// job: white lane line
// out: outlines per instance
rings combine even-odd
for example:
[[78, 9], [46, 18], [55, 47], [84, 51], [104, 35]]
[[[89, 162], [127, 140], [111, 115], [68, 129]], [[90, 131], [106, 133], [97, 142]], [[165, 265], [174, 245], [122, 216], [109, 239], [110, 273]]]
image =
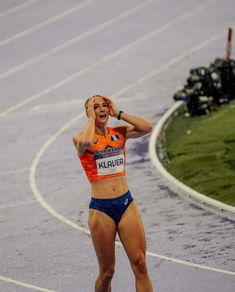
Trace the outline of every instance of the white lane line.
[[31, 0], [27, 1], [23, 3], [9, 9], [1, 13], [0, 14], [0, 18], [2, 18], [11, 14], [15, 12], [20, 10], [21, 9], [36, 3], [37, 2], [42, 1], [40, 0]]
[[188, 12], [184, 13], [178, 17], [164, 25], [156, 29], [142, 37], [139, 38], [133, 42], [125, 46], [102, 58], [98, 61], [70, 75], [64, 79], [41, 91], [27, 98], [23, 101], [18, 103], [4, 111], [0, 113], [0, 118], [1, 118], [18, 109], [46, 95], [70, 82], [75, 79], [94, 69], [102, 64], [108, 62], [117, 57], [125, 52], [146, 41], [169, 28], [179, 22], [189, 17], [205, 8], [210, 4], [214, 3], [217, 0], [210, 0], [203, 4], [199, 6]]
[[2, 281], [12, 284], [16, 285], [21, 286], [28, 289], [32, 289], [36, 291], [49, 292], [56, 292], [56, 290], [51, 290], [40, 287], [33, 285], [23, 282], [19, 281], [6, 277], [0, 275], [0, 281]]
[[147, 254], [150, 256], [158, 258], [164, 260], [168, 261], [172, 261], [172, 262], [184, 265], [201, 269], [205, 270], [209, 270], [209, 271], [221, 273], [229, 275], [235, 276], [235, 272], [233, 271], [226, 270], [215, 268], [208, 266], [200, 264], [196, 264], [188, 261], [184, 261], [179, 259], [173, 259], [170, 257], [168, 257], [158, 254], [147, 251]]
[[33, 107], [32, 110], [38, 111], [39, 110], [50, 110], [51, 112], [52, 108], [54, 110], [60, 108], [58, 109], [63, 109], [67, 110], [67, 109], [78, 105], [84, 102], [84, 100], [82, 99], [76, 99], [72, 100], [69, 100], [65, 102], [51, 103], [39, 104]]
[[[154, 70], [142, 77], [138, 79], [134, 82], [122, 89], [116, 92], [115, 93], [115, 97], [120, 96], [125, 92], [126, 92], [132, 88], [150, 79], [158, 74], [163, 71], [171, 67], [177, 63], [201, 50], [217, 40], [227, 32], [222, 31], [207, 40], [196, 46], [184, 53], [177, 56]], [[114, 95], [113, 93], [112, 96]]]
[[[77, 106], [84, 103], [84, 99], [74, 99], [64, 102], [51, 103], [39, 104], [37, 105], [32, 107], [32, 110], [34, 111], [47, 110], [45, 111], [59, 110], [57, 109], [62, 110], [64, 109], [66, 112], [68, 109], [69, 108], [74, 108], [74, 106], [78, 107]], [[169, 93], [172, 94], [172, 91], [175, 90], [182, 88], [182, 85], [180, 85], [177, 83], [170, 85], [160, 86], [156, 89], [154, 90], [154, 94], [165, 94]], [[9, 172], [4, 172], [0, 172], [0, 176], [3, 173], [3, 174], [7, 173]], [[134, 99], [137, 100], [136, 94]], [[8, 171], [10, 172], [9, 173], [13, 172], [14, 174], [14, 171]], [[142, 99], [143, 99], [142, 95], [141, 98]], [[121, 99], [120, 99], [120, 100], [124, 101]], [[21, 172], [21, 170], [18, 171]]]
[[[40, 205], [47, 210], [50, 214], [58, 219], [64, 223], [86, 234], [90, 235], [90, 231], [85, 228], [72, 221], [65, 217], [50, 206], [46, 201], [43, 196], [40, 192], [37, 186], [36, 177], [37, 168], [43, 156], [52, 143], [57, 139], [68, 129], [75, 123], [85, 115], [85, 113], [81, 113], [68, 122], [62, 127], [53, 135], [45, 142], [36, 155], [34, 159], [30, 168], [29, 177], [29, 181], [30, 185], [33, 195]], [[147, 251], [147, 255], [161, 259], [176, 263], [193, 267], [210, 271], [215, 272], [221, 273], [234, 276], [235, 272], [227, 270], [219, 269], [204, 265], [197, 264], [182, 260], [170, 257], [167, 257], [153, 252]], [[214, 41], [218, 39], [218, 34], [209, 40], [197, 46], [197, 50], [194, 49], [194, 53], [207, 46]], [[174, 65], [178, 62], [182, 61], [182, 57], [180, 57], [177, 62], [174, 58], [167, 63]], [[161, 66], [161, 70], [156, 71], [155, 75], [160, 73], [171, 66]], [[120, 242], [116, 242], [117, 245], [121, 246]], [[150, 73], [149, 78], [153, 77]], [[146, 82], [148, 78], [146, 76], [145, 80]], [[116, 96], [115, 92], [112, 96]], [[136, 85], [136, 82], [132, 83]], [[219, 34], [222, 35], [222, 33]], [[171, 61], [174, 60], [174, 62]]]
[[19, 169], [5, 171], [1, 171], [0, 173], [0, 177], [2, 175], [9, 175], [19, 173], [27, 172], [29, 169], [30, 168], [23, 168]]
[[157, 0], [149, 0], [136, 6], [131, 8], [131, 9], [125, 11], [109, 20], [104, 22], [77, 36], [72, 38], [61, 44], [49, 50], [44, 53], [38, 55], [21, 64], [10, 69], [0, 74], [0, 80], [9, 76], [19, 71], [48, 57], [55, 53], [56, 53], [78, 42], [87, 37], [88, 37], [97, 32], [124, 18], [129, 16], [134, 13], [148, 5], [149, 5]]
[[36, 31], [46, 26], [63, 18], [69, 15], [74, 13], [88, 5], [92, 4], [91, 3], [97, 1], [95, 0], [87, 0], [87, 1], [81, 4], [79, 4], [63, 12], [40, 23], [28, 29], [22, 31], [8, 38], [4, 39], [0, 42], [0, 47], [2, 47], [20, 38]]
[[0, 205], [0, 209], [6, 209], [13, 208], [25, 205], [32, 204], [36, 203], [38, 201], [34, 200], [28, 200], [30, 201], [21, 202], [13, 204]]

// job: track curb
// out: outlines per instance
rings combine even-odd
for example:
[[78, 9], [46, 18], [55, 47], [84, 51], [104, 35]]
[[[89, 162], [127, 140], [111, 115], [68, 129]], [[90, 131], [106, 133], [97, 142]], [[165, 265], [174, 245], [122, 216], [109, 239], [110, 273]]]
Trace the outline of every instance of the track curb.
[[208, 197], [196, 191], [182, 183], [168, 172], [161, 161], [164, 156], [164, 133], [174, 114], [177, 114], [178, 110], [184, 105], [184, 101], [179, 101], [174, 103], [172, 107], [168, 109], [158, 122], [151, 135], [149, 145], [149, 151], [151, 159], [157, 170], [160, 173], [169, 189], [175, 193], [185, 198], [186, 197], [194, 201], [198, 205], [203, 208], [208, 209], [215, 212], [220, 215], [229, 219], [235, 220], [235, 207], [225, 204], [214, 199]]

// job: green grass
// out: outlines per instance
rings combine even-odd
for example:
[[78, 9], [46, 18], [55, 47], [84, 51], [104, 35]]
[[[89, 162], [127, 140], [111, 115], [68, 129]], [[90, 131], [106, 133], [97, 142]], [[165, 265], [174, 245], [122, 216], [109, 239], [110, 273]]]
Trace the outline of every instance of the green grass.
[[168, 171], [184, 183], [194, 189], [210, 197], [231, 205], [235, 206], [235, 102], [231, 102], [230, 104], [219, 107], [208, 116], [194, 117], [186, 117], [183, 110], [177, 114], [169, 125], [166, 132], [166, 149], [168, 157], [170, 161], [167, 167]]

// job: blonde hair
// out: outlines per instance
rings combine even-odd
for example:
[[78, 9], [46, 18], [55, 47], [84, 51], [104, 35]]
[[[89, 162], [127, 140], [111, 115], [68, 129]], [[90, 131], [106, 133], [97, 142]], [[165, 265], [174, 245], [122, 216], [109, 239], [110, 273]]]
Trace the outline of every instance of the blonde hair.
[[90, 97], [86, 99], [88, 100], [86, 100], [84, 105], [86, 110], [88, 109], [88, 104], [89, 100], [95, 97], [101, 97], [106, 98], [104, 96], [100, 95], [96, 95], [92, 96], [90, 96]]

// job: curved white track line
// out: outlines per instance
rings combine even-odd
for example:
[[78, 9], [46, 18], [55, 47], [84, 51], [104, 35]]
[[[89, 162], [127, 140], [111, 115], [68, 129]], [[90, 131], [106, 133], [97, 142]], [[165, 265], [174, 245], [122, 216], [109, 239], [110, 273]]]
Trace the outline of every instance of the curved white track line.
[[235, 207], [226, 204], [200, 193], [186, 185], [180, 181], [170, 173], [167, 170], [162, 164], [158, 154], [156, 151], [157, 143], [161, 137], [163, 132], [166, 131], [164, 127], [170, 118], [184, 103], [183, 101], [179, 101], [174, 103], [172, 107], [167, 110], [158, 122], [151, 135], [149, 145], [149, 150], [151, 159], [154, 165], [159, 172], [167, 183], [170, 189], [176, 192], [184, 197], [187, 197], [191, 199], [200, 206], [209, 209], [210, 211], [214, 211], [224, 217], [234, 220], [235, 216]]
[[36, 291], [47, 292], [56, 292], [55, 290], [51, 290], [44, 288], [33, 285], [23, 282], [19, 281], [6, 277], [0, 275], [0, 281], [2, 281], [12, 284], [19, 286], [21, 286], [28, 289], [32, 289]]
[[[35, 198], [40, 204], [43, 208], [47, 210], [50, 214], [71, 227], [77, 229], [83, 233], [90, 235], [89, 230], [68, 219], [58, 212], [47, 203], [43, 196], [40, 192], [37, 186], [36, 178], [36, 174], [37, 168], [43, 156], [52, 143], [69, 128], [81, 118], [86, 115], [83, 113], [82, 113], [71, 120], [62, 127], [53, 135], [49, 138], [41, 148], [34, 159], [30, 169], [29, 176], [29, 180], [31, 189]], [[188, 266], [221, 273], [229, 275], [235, 275], [235, 272], [211, 267], [204, 265], [197, 264], [182, 260], [164, 256], [153, 252], [147, 251], [147, 255], [161, 259]], [[122, 246], [120, 242], [116, 242], [116, 245]]]
[[[178, 17], [162, 26], [161, 26], [147, 34], [111, 53], [100, 59], [96, 62], [91, 64], [80, 70], [70, 75], [56, 83], [35, 94], [34, 94], [23, 101], [18, 103], [4, 111], [0, 113], [0, 118], [1, 118], [14, 111], [42, 97], [59, 88], [90, 71], [103, 64], [108, 62], [138, 45], [154, 37], [158, 34], [166, 30], [170, 27], [183, 20], [186, 19], [196, 13], [199, 12], [208, 7], [208, 5], [213, 3], [217, 0], [210, 0], [205, 3], [198, 6], [192, 10], [189, 11], [182, 14]], [[158, 72], [152, 71], [152, 75], [160, 73]], [[222, 32], [215, 36], [219, 36], [224, 33]], [[140, 80], [136, 82], [142, 82], [142, 77]], [[169, 63], [168, 61], [163, 67]], [[146, 79], [144, 76], [144, 82]], [[123, 93], [123, 90], [119, 91]], [[176, 59], [174, 58], [171, 62]], [[160, 67], [164, 70], [165, 68]], [[156, 70], [159, 71], [159, 68]], [[149, 76], [149, 78], [153, 76]], [[184, 55], [186, 54], [181, 54]], [[126, 87], [125, 90], [126, 92]]]
[[41, 148], [37, 154], [30, 168], [29, 177], [30, 185], [34, 196], [41, 206], [47, 210], [50, 214], [66, 224], [86, 234], [90, 235], [90, 232], [86, 229], [66, 218], [50, 206], [44, 199], [42, 195], [39, 191], [37, 187], [36, 180], [36, 173], [37, 167], [42, 157], [51, 144], [65, 131], [81, 118], [85, 116], [85, 115], [86, 114], [82, 113], [75, 117], [67, 123], [58, 131], [47, 140], [47, 141]]

